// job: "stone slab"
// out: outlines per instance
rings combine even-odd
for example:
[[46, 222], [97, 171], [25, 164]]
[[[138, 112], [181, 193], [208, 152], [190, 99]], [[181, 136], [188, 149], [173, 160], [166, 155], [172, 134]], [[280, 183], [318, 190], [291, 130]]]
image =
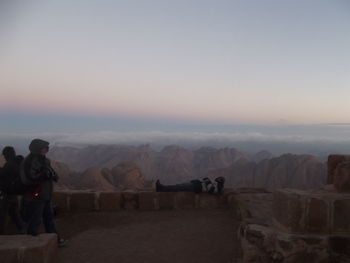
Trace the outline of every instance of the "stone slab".
[[116, 211], [121, 209], [122, 207], [122, 193], [120, 192], [101, 192], [100, 191], [98, 201], [99, 199], [99, 207], [100, 211]]
[[204, 209], [215, 209], [220, 207], [222, 200], [221, 196], [205, 193], [200, 193], [202, 194], [198, 194], [199, 200], [199, 202], [198, 207]]
[[175, 207], [175, 193], [171, 192], [158, 192], [158, 201], [159, 209], [174, 209]]
[[54, 192], [53, 195], [53, 203], [58, 206], [57, 208], [59, 213], [62, 212], [68, 212], [69, 210], [69, 200], [68, 200], [70, 193], [68, 192]]
[[346, 161], [339, 163], [336, 168], [333, 175], [333, 182], [335, 189], [339, 192], [350, 192], [350, 163], [349, 161]]
[[189, 192], [177, 192], [175, 196], [175, 208], [180, 209], [191, 209], [195, 208], [195, 193]]
[[350, 161], [350, 155], [340, 155], [334, 154], [328, 156], [327, 167], [327, 184], [333, 184], [333, 179], [335, 170], [339, 163], [346, 161]]
[[140, 192], [139, 195], [139, 209], [142, 210], [157, 210], [159, 206], [158, 203], [158, 196], [156, 192]]
[[123, 199], [123, 208], [127, 210], [131, 210], [138, 209], [139, 207], [139, 197], [137, 192], [133, 191], [126, 191], [122, 193]]
[[329, 204], [326, 200], [314, 198], [310, 198], [307, 202], [306, 221], [306, 232], [311, 233], [327, 233], [330, 229], [329, 220], [330, 208]]
[[96, 194], [93, 192], [72, 192], [70, 196], [70, 211], [73, 212], [84, 212], [95, 211], [96, 209]]
[[57, 234], [42, 234], [34, 237], [27, 235], [20, 235], [0, 236], [0, 247], [1, 263], [18, 263], [48, 263], [53, 262], [54, 255], [56, 251], [57, 247]]
[[350, 235], [350, 198], [346, 198], [348, 199], [343, 199], [335, 200], [333, 204], [333, 225], [332, 232], [337, 233], [349, 233]]

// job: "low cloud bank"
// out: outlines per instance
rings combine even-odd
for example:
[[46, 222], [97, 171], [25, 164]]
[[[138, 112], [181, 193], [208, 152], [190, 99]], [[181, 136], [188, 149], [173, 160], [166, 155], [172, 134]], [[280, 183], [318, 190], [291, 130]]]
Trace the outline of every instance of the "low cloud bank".
[[337, 134], [331, 133], [327, 134], [323, 134], [317, 131], [315, 136], [312, 131], [305, 131], [297, 135], [293, 134], [278, 135], [271, 133], [256, 132], [252, 131], [244, 132], [174, 132], [152, 131], [128, 132], [105, 131], [91, 132], [53, 133], [16, 133], [0, 134], [0, 146], [13, 145], [19, 149], [22, 153], [26, 153], [28, 144], [32, 138], [42, 138], [51, 142], [51, 145], [60, 146], [84, 146], [94, 144], [115, 144], [132, 145], [149, 144], [156, 148], [161, 148], [167, 145], [175, 144], [190, 148], [198, 148], [203, 146], [220, 147], [235, 147], [241, 150], [256, 152], [262, 150], [267, 150], [275, 154], [280, 154], [288, 152], [293, 153], [308, 153], [323, 157], [328, 154], [333, 152], [342, 153], [350, 153], [350, 141], [348, 136], [348, 130], [341, 129]]

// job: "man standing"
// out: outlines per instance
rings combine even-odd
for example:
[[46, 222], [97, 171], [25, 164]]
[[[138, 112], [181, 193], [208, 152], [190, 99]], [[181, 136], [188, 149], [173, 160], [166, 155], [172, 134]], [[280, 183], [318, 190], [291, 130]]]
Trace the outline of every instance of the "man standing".
[[16, 226], [18, 234], [24, 234], [25, 232], [23, 223], [19, 214], [18, 199], [18, 194], [15, 190], [20, 190], [12, 188], [17, 185], [15, 183], [19, 178], [19, 171], [21, 163], [23, 160], [23, 156], [19, 155], [16, 156], [16, 153], [14, 148], [10, 146], [5, 146], [2, 153], [6, 161], [4, 165], [1, 170], [1, 180], [3, 188], [3, 192], [1, 196], [0, 221], [0, 233], [5, 233], [6, 218], [8, 214]]
[[[46, 233], [57, 233], [52, 205], [53, 183], [58, 181], [58, 176], [51, 166], [50, 161], [46, 156], [49, 150], [49, 142], [39, 139], [33, 139], [29, 146], [30, 154], [24, 159], [22, 175], [22, 180], [25, 184], [33, 186], [33, 190], [24, 195], [23, 208], [23, 218], [27, 225], [27, 233], [34, 236], [38, 235], [39, 227], [43, 221]], [[64, 246], [65, 240], [58, 237], [58, 242], [59, 246]]]

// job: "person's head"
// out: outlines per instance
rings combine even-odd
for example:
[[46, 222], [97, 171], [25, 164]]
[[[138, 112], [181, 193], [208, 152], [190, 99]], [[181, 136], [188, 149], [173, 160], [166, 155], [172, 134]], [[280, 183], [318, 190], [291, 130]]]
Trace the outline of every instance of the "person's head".
[[3, 149], [2, 153], [6, 161], [13, 160], [15, 160], [16, 156], [16, 153], [13, 147], [9, 146], [7, 146]]
[[29, 146], [29, 149], [32, 154], [38, 154], [45, 155], [49, 150], [49, 142], [39, 139], [36, 139], [32, 140]]

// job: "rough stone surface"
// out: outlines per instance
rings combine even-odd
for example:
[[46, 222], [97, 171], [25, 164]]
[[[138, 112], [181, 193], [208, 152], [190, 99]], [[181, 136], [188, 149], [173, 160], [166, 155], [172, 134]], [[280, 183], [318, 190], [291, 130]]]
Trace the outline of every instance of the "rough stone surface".
[[154, 210], [158, 209], [158, 197], [157, 193], [153, 192], [140, 192], [139, 195], [139, 209], [142, 210]]
[[328, 156], [327, 169], [327, 184], [333, 184], [333, 179], [335, 170], [339, 163], [346, 161], [350, 161], [350, 155], [330, 155]]
[[68, 212], [69, 210], [69, 204], [68, 200], [69, 196], [69, 192], [54, 192], [53, 195], [53, 203], [57, 205], [58, 207], [59, 212]]
[[101, 211], [113, 211], [120, 210], [122, 206], [122, 194], [119, 192], [101, 192], [99, 195], [99, 207]]
[[191, 209], [195, 208], [195, 194], [190, 192], [177, 192], [175, 196], [176, 205], [175, 207], [179, 209]]
[[333, 211], [334, 209], [333, 216], [333, 232], [346, 232], [350, 234], [350, 198], [347, 199], [339, 200], [334, 201], [334, 206]]
[[84, 212], [93, 211], [96, 209], [95, 198], [96, 197], [94, 192], [72, 192], [70, 196], [70, 210], [73, 212]]
[[306, 219], [306, 231], [310, 233], [327, 233], [329, 230], [329, 204], [325, 201], [321, 199], [311, 198], [308, 203], [308, 209]]
[[291, 263], [298, 262], [312, 262], [316, 263], [323, 262], [329, 262], [329, 255], [327, 245], [327, 240], [326, 236], [314, 236], [299, 234], [290, 234], [279, 231], [270, 227], [266, 227], [259, 225], [250, 224], [243, 226], [243, 230], [240, 231], [240, 236], [243, 254], [243, 262], [287, 262]]
[[52, 262], [55, 253], [57, 248], [57, 238], [56, 234], [42, 234], [36, 237], [30, 236], [22, 235], [0, 236], [0, 255], [1, 263], [48, 263]]
[[336, 189], [340, 192], [350, 192], [350, 163], [349, 161], [345, 161], [338, 164], [334, 172], [333, 177], [333, 182]]
[[221, 200], [221, 198], [220, 196], [204, 193], [202, 193], [198, 195], [199, 197], [199, 208], [210, 209], [212, 209], [219, 208]]
[[274, 192], [273, 207], [273, 214], [278, 226], [283, 230], [290, 232], [304, 232], [305, 229], [304, 222], [305, 200], [299, 194], [292, 190], [278, 190]]
[[160, 192], [158, 193], [159, 207], [161, 209], [174, 209], [175, 207], [175, 193], [167, 192]]
[[139, 205], [139, 197], [137, 192], [133, 191], [126, 191], [124, 192], [123, 193], [123, 205], [124, 209], [129, 210], [131, 210], [138, 209]]

